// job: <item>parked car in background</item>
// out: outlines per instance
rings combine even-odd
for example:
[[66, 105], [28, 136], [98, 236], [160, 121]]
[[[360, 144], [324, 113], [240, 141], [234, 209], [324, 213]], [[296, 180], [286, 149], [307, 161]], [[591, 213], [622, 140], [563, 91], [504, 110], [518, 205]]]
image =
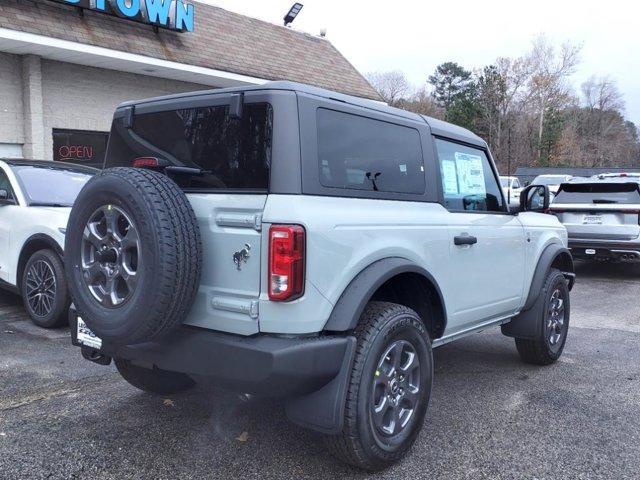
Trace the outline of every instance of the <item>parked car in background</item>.
[[376, 471], [397, 462], [409, 451], [424, 423], [434, 374], [433, 348], [493, 326], [514, 339], [523, 362], [550, 365], [561, 356], [569, 327], [571, 285], [575, 276], [565, 228], [552, 216], [540, 213], [549, 207], [548, 188], [534, 185], [521, 194], [525, 200], [517, 214], [508, 210], [488, 146], [482, 139], [461, 127], [374, 102], [287, 81], [260, 85], [189, 93], [123, 104], [115, 111], [105, 163], [108, 168], [90, 180], [81, 192], [69, 218], [65, 254], [68, 282], [75, 304], [69, 315], [73, 340], [87, 360], [106, 365], [113, 361], [122, 377], [137, 388], [160, 395], [190, 389], [199, 378], [208, 377], [221, 386], [242, 392], [286, 397], [286, 415], [296, 423], [324, 434], [327, 446], [339, 459], [362, 468]]
[[80, 190], [97, 170], [91, 168], [56, 162], [1, 159], [0, 164], [0, 285], [21, 295], [27, 312], [35, 324], [47, 328], [62, 325], [66, 320], [70, 301], [64, 273], [63, 258], [66, 225], [71, 208]]
[[544, 174], [536, 177], [531, 183], [531, 185], [543, 185], [547, 186], [552, 194], [555, 195], [559, 188], [560, 184], [570, 181], [573, 177], [570, 175]]
[[617, 173], [604, 173], [596, 175], [593, 176], [593, 178], [605, 179], [610, 178], [623, 178], [627, 177], [636, 178], [640, 178], [640, 173], [634, 172], [619, 172]]
[[519, 205], [520, 194], [522, 191], [522, 187], [520, 181], [517, 177], [511, 176], [500, 176], [501, 187], [502, 187], [505, 197], [510, 205], [515, 206]]
[[584, 259], [640, 261], [640, 177], [633, 175], [608, 174], [589, 178], [577, 178], [561, 185], [554, 202], [550, 206], [550, 210], [567, 228], [570, 248], [574, 257]]

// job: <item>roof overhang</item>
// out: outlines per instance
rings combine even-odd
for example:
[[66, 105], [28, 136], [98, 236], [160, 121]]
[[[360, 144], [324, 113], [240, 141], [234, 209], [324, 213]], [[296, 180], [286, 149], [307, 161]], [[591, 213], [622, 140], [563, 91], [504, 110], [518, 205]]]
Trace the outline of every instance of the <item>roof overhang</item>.
[[0, 28], [0, 51], [20, 55], [32, 54], [53, 60], [88, 66], [180, 81], [191, 82], [214, 87], [231, 87], [241, 85], [251, 85], [264, 83], [268, 80], [208, 68], [191, 65], [135, 54], [29, 33], [8, 29]]

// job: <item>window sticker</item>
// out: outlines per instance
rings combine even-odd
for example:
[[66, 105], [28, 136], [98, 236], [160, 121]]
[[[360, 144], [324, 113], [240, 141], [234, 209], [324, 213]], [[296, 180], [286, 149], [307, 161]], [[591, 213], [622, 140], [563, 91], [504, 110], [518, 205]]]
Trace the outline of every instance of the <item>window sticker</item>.
[[456, 166], [460, 195], [481, 195], [486, 196], [486, 189], [481, 156], [463, 153], [459, 152], [455, 152]]
[[447, 195], [458, 195], [458, 185], [456, 167], [456, 163], [451, 160], [442, 160], [442, 173], [444, 193]]

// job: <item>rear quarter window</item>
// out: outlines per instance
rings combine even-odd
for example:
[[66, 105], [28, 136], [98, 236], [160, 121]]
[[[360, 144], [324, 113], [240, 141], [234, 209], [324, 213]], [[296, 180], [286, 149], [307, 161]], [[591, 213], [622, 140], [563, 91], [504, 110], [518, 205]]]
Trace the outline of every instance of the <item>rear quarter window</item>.
[[320, 108], [317, 113], [319, 177], [322, 186], [335, 188], [385, 192], [422, 194], [425, 190], [425, 181], [423, 157], [419, 132], [412, 128], [351, 114]]

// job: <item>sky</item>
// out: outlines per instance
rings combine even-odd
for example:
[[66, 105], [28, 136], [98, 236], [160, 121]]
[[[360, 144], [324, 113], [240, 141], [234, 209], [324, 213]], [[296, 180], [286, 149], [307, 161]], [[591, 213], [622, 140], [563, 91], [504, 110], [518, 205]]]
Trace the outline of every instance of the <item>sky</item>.
[[[626, 117], [640, 126], [640, 4], [634, 0], [611, 0], [607, 2], [588, 0], [482, 1], [462, 0], [438, 2], [410, 0], [302, 0], [304, 7], [292, 25], [294, 29], [316, 34], [326, 28], [328, 38], [360, 72], [402, 70], [414, 85], [421, 86], [439, 63], [454, 60], [468, 69], [480, 68], [491, 63], [499, 56], [519, 57], [528, 51], [534, 38], [542, 34], [558, 45], [567, 41], [582, 46], [579, 65], [571, 80], [575, 92], [579, 93], [580, 84], [593, 75], [608, 76], [616, 82], [624, 97]], [[198, 0], [233, 11], [279, 24], [294, 0]]]

